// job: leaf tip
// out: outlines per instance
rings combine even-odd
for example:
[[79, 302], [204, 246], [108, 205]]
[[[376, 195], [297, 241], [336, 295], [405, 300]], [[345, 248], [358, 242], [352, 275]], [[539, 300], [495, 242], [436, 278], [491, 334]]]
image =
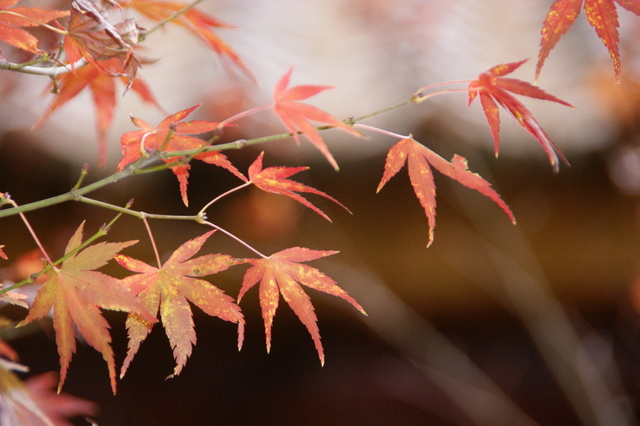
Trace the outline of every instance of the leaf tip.
[[244, 337], [244, 324], [245, 324], [243, 320], [239, 320], [238, 323], [238, 341], [237, 348], [238, 346], [238, 351], [241, 351], [243, 345]]

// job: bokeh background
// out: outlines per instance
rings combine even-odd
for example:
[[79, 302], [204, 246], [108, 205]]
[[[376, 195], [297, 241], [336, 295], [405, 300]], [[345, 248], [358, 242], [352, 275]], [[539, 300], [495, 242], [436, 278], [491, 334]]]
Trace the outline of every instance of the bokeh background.
[[[465, 93], [446, 95], [365, 122], [402, 134], [410, 134], [447, 159], [456, 153], [468, 158], [470, 168], [489, 180], [514, 212], [519, 224], [515, 227], [491, 201], [438, 175], [438, 216], [435, 243], [427, 250], [427, 222], [403, 171], [376, 194], [391, 138], [376, 136], [357, 140], [333, 131], [325, 135], [342, 170], [336, 174], [315, 149], [289, 140], [227, 153], [241, 171], [264, 149], [268, 165], [312, 166], [299, 178], [345, 203], [354, 214], [350, 215], [325, 200], [312, 199], [334, 220], [331, 224], [290, 200], [253, 190], [234, 194], [209, 211], [208, 218], [268, 253], [297, 245], [341, 253], [313, 264], [327, 273], [361, 303], [370, 316], [364, 317], [343, 301], [311, 291], [328, 361], [321, 367], [306, 329], [283, 302], [276, 316], [271, 354], [266, 354], [261, 316], [255, 290], [242, 301], [248, 331], [242, 352], [235, 349], [235, 327], [194, 310], [198, 343], [181, 376], [165, 381], [174, 364], [163, 329], [156, 327], [141, 349], [114, 398], [110, 393], [105, 366], [98, 353], [80, 345], [64, 390], [100, 403], [99, 425], [288, 424], [352, 424], [507, 425], [634, 424], [640, 393], [640, 303], [638, 194], [640, 190], [638, 17], [620, 9], [623, 82], [615, 86], [611, 59], [583, 15], [552, 52], [538, 82], [542, 88], [576, 106], [575, 110], [546, 102], [525, 102], [572, 164], [555, 175], [536, 141], [504, 114], [500, 159], [494, 158], [490, 133], [478, 104], [467, 109]], [[218, 33], [234, 47], [255, 75], [255, 83], [180, 29], [170, 28], [149, 38], [148, 56], [159, 60], [140, 71], [165, 111], [143, 104], [130, 92], [120, 102], [110, 136], [109, 164], [98, 168], [92, 104], [88, 95], [60, 108], [39, 132], [28, 131], [49, 103], [45, 79], [4, 72], [0, 81], [0, 189], [22, 204], [65, 192], [76, 182], [82, 163], [90, 163], [90, 180], [110, 174], [119, 158], [118, 136], [132, 129], [129, 113], [155, 124], [167, 114], [202, 102], [198, 118], [220, 120], [242, 110], [269, 102], [274, 82], [294, 65], [293, 84], [330, 84], [336, 88], [313, 98], [313, 103], [340, 118], [363, 115], [408, 98], [418, 88], [437, 82], [473, 78], [492, 65], [532, 58], [515, 76], [531, 82], [539, 44], [540, 28], [551, 2], [489, 1], [332, 0], [323, 2], [203, 1], [202, 8], [239, 28]], [[225, 171], [194, 163], [189, 188], [190, 210], [182, 206], [172, 173], [134, 177], [93, 194], [118, 205], [134, 198], [136, 208], [151, 213], [192, 214], [214, 197], [239, 183]], [[28, 217], [50, 252], [60, 254], [74, 229], [85, 219], [88, 234], [114, 215], [86, 205], [69, 203], [30, 213]], [[34, 373], [59, 369], [53, 333], [44, 323], [44, 330], [14, 337], [10, 342]], [[167, 254], [205, 230], [194, 224], [157, 221], [151, 224], [159, 247]], [[110, 241], [141, 240], [126, 253], [152, 262], [151, 249], [142, 222], [123, 217], [109, 235]], [[16, 217], [2, 220], [0, 239], [12, 260], [35, 247], [19, 221]], [[226, 134], [230, 140], [282, 132], [282, 126], [267, 111]], [[109, 313], [118, 363], [127, 353], [123, 314]], [[244, 268], [237, 266], [213, 281], [230, 295], [237, 295]], [[238, 256], [252, 256], [249, 251], [219, 234], [205, 248]], [[25, 272], [11, 266], [2, 270], [3, 278], [17, 279]]]

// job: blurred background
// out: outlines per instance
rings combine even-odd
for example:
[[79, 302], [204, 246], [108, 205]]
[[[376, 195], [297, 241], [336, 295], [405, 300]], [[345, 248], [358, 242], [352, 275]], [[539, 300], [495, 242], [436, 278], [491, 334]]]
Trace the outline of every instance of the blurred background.
[[[349, 206], [352, 216], [322, 199], [308, 197], [332, 217], [332, 224], [286, 198], [248, 189], [228, 197], [207, 213], [211, 220], [269, 254], [295, 245], [324, 250], [339, 250], [341, 254], [312, 263], [340, 283], [370, 314], [366, 318], [343, 301], [311, 290], [328, 361], [321, 367], [307, 331], [283, 301], [275, 320], [271, 353], [267, 355], [256, 289], [241, 304], [248, 323], [245, 345], [239, 354], [235, 347], [235, 327], [194, 310], [198, 343], [181, 376], [165, 381], [174, 364], [164, 331], [158, 325], [143, 345], [115, 396], [111, 396], [105, 367], [98, 352], [80, 345], [63, 390], [100, 403], [99, 425], [286, 424], [351, 424], [508, 425], [635, 424], [640, 392], [640, 279], [638, 263], [640, 170], [638, 17], [619, 7], [623, 82], [616, 86], [610, 56], [583, 15], [549, 55], [538, 84], [545, 90], [577, 107], [573, 109], [529, 99], [525, 103], [572, 164], [554, 175], [538, 142], [503, 113], [501, 158], [495, 160], [490, 132], [478, 103], [467, 109], [465, 93], [443, 96], [369, 120], [365, 123], [414, 137], [448, 160], [455, 152], [468, 158], [470, 169], [487, 179], [511, 207], [519, 223], [515, 227], [490, 200], [438, 175], [438, 217], [434, 244], [427, 250], [427, 222], [403, 170], [376, 195], [387, 151], [395, 141], [385, 136], [356, 139], [338, 132], [324, 132], [341, 169], [337, 174], [308, 142], [297, 148], [292, 140], [227, 153], [242, 172], [265, 149], [265, 165], [311, 166], [299, 179]], [[82, 163], [91, 163], [89, 181], [111, 174], [119, 158], [119, 135], [132, 129], [129, 113], [155, 125], [167, 114], [202, 102], [194, 118], [221, 120], [243, 110], [270, 102], [273, 84], [293, 65], [292, 84], [328, 84], [334, 87], [309, 101], [340, 118], [363, 115], [404, 100], [423, 85], [472, 78], [493, 65], [531, 58], [514, 76], [532, 82], [542, 23], [552, 2], [490, 1], [333, 0], [321, 2], [222, 0], [202, 2], [202, 8], [239, 29], [218, 32], [241, 56], [256, 78], [252, 81], [178, 27], [150, 36], [145, 54], [159, 60], [140, 71], [165, 111], [141, 103], [131, 92], [119, 100], [105, 168], [98, 167], [93, 107], [88, 93], [58, 110], [38, 132], [28, 131], [51, 100], [45, 78], [4, 72], [0, 84], [0, 189], [21, 204], [66, 192], [75, 184]], [[189, 184], [190, 209], [183, 207], [172, 173], [138, 176], [94, 193], [95, 198], [119, 204], [135, 198], [134, 208], [151, 213], [192, 214], [213, 198], [238, 184], [237, 179], [221, 169], [194, 163]], [[51, 253], [61, 255], [70, 236], [83, 219], [87, 235], [114, 215], [87, 205], [68, 203], [30, 213], [28, 218]], [[51, 329], [16, 338], [10, 342], [34, 373], [60, 369]], [[109, 241], [141, 240], [125, 253], [152, 263], [151, 248], [142, 222], [125, 216], [109, 234]], [[205, 231], [193, 223], [151, 222], [157, 244], [168, 255], [184, 241]], [[27, 255], [35, 247], [19, 219], [2, 219], [0, 240], [11, 260]], [[227, 133], [228, 140], [257, 137], [285, 130], [267, 111]], [[118, 364], [127, 352], [123, 315], [109, 312]], [[233, 241], [218, 234], [204, 248], [242, 257], [253, 255]], [[237, 266], [212, 282], [235, 297], [245, 267]], [[14, 265], [0, 271], [4, 279], [18, 280], [29, 274]], [[117, 265], [108, 272], [125, 275]]]

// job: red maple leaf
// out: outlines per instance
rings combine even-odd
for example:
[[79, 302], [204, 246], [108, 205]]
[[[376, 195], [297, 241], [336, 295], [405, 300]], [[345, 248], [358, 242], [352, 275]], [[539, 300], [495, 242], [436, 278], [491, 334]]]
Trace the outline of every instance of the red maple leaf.
[[313, 306], [308, 295], [303, 290], [302, 285], [342, 298], [350, 303], [361, 312], [366, 315], [362, 307], [330, 278], [317, 269], [301, 263], [336, 254], [336, 251], [322, 251], [299, 247], [295, 247], [280, 251], [266, 258], [256, 259], [247, 259], [253, 265], [246, 271], [238, 298], [238, 304], [246, 292], [259, 282], [259, 295], [262, 314], [264, 320], [267, 352], [271, 349], [271, 333], [273, 321], [277, 308], [280, 293], [307, 329], [312, 337], [321, 362], [324, 366], [324, 354]]
[[290, 68], [280, 79], [275, 86], [273, 94], [274, 100], [273, 109], [287, 129], [291, 132], [296, 142], [300, 143], [298, 132], [304, 134], [321, 152], [335, 169], [338, 170], [338, 165], [315, 127], [310, 121], [322, 123], [338, 128], [359, 136], [359, 132], [326, 112], [314, 106], [298, 102], [331, 88], [333, 86], [310, 85], [300, 85], [288, 88], [293, 68]]
[[[104, 265], [121, 250], [136, 243], [136, 240], [118, 243], [100, 243], [89, 246], [63, 260], [61, 268], [53, 268], [46, 273], [49, 279], [39, 289], [28, 315], [18, 326], [22, 326], [46, 316], [53, 309], [53, 323], [61, 366], [58, 393], [64, 384], [71, 359], [76, 350], [76, 330], [87, 343], [101, 353], [108, 367], [112, 390], [116, 391], [114, 354], [110, 345], [109, 325], [100, 312], [100, 307], [107, 309], [134, 312], [151, 322], [156, 319], [148, 313], [132, 292], [118, 280], [94, 270]], [[69, 254], [81, 245], [83, 222], [78, 228], [67, 244], [65, 255]]]
[[[574, 23], [583, 7], [588, 21], [608, 50], [613, 62], [616, 82], [620, 82], [621, 61], [618, 47], [619, 41], [619, 34], [618, 30], [619, 24], [616, 7], [613, 0], [556, 0], [553, 4], [545, 19], [541, 32], [542, 37], [540, 45], [541, 45], [535, 76], [538, 78], [546, 58], [560, 39]], [[640, 3], [636, 0], [615, 0], [620, 6], [640, 16]]]
[[[34, 126], [34, 129], [40, 128], [54, 111], [75, 97], [86, 88], [90, 89], [96, 112], [96, 124], [99, 142], [99, 164], [106, 164], [107, 142], [107, 133], [111, 124], [116, 103], [116, 80], [120, 79], [126, 86], [128, 83], [126, 77], [121, 76], [124, 72], [121, 61], [116, 58], [100, 62], [97, 66], [91, 63], [72, 72], [58, 76], [56, 84], [59, 90], [56, 97]], [[131, 89], [139, 95], [141, 99], [161, 109], [145, 82], [136, 78], [131, 84]]]
[[559, 168], [558, 156], [568, 164], [566, 159], [551, 140], [527, 108], [513, 96], [509, 92], [538, 99], [552, 101], [571, 107], [572, 105], [548, 93], [536, 86], [521, 80], [503, 77], [520, 67], [526, 60], [517, 62], [497, 65], [484, 72], [469, 84], [468, 91], [468, 104], [470, 105], [478, 95], [493, 136], [495, 152], [497, 157], [499, 150], [499, 139], [500, 121], [498, 104], [504, 108], [517, 120], [520, 125], [538, 140], [547, 154], [555, 171]]
[[249, 182], [261, 189], [265, 191], [282, 195], [289, 197], [311, 209], [329, 221], [332, 221], [324, 212], [296, 192], [305, 192], [320, 195], [332, 201], [348, 211], [348, 208], [329, 195], [316, 189], [287, 178], [302, 171], [307, 170], [309, 167], [269, 167], [263, 169], [262, 162], [264, 153], [262, 152], [249, 168], [248, 172], [249, 176]]
[[[160, 312], [161, 320], [173, 351], [176, 364], [172, 377], [180, 373], [192, 351], [192, 346], [196, 344], [196, 336], [189, 301], [210, 315], [238, 324], [238, 349], [242, 345], [244, 330], [244, 319], [239, 307], [234, 303], [233, 298], [225, 294], [219, 289], [208, 282], [198, 278], [218, 273], [240, 262], [226, 255], [220, 254], [209, 254], [193, 258], [214, 231], [210, 231], [181, 245], [161, 267], [157, 268], [135, 259], [122, 255], [115, 256], [118, 263], [125, 268], [138, 274], [127, 277], [123, 280], [138, 297], [141, 303], [155, 316]], [[154, 324], [133, 312], [128, 316], [126, 324], [129, 336], [128, 352], [121, 371], [123, 377], [140, 346], [151, 330]]]
[[468, 170], [465, 157], [455, 155], [450, 163], [412, 138], [408, 137], [399, 141], [389, 150], [386, 160], [384, 173], [378, 187], [377, 192], [408, 162], [408, 171], [410, 180], [417, 198], [424, 209], [427, 217], [429, 228], [429, 238], [427, 247], [433, 243], [436, 214], [436, 189], [431, 166], [435, 167], [439, 172], [457, 181], [463, 185], [475, 190], [488, 197], [501, 207], [515, 225], [515, 219], [510, 209], [493, 189], [489, 183], [477, 174]]
[[38, 39], [20, 27], [32, 27], [47, 23], [53, 20], [70, 15], [68, 11], [61, 11], [44, 9], [39, 7], [12, 7], [21, 0], [0, 0], [0, 40], [17, 48], [34, 53], [38, 53]]
[[[184, 27], [202, 40], [219, 55], [228, 58], [248, 75], [252, 75], [242, 60], [234, 50], [212, 30], [216, 28], [231, 29], [236, 28], [209, 15], [194, 7], [192, 7], [171, 21], [171, 22]], [[119, 1], [120, 7], [129, 7], [134, 9], [143, 15], [154, 21], [160, 22], [165, 20], [186, 7], [188, 3], [176, 1], [132, 0]]]
[[[185, 122], [181, 121], [201, 105], [196, 105], [166, 117], [155, 129], [146, 122], [138, 118], [132, 117], [132, 122], [138, 127], [142, 129], [125, 133], [121, 138], [121, 146], [123, 157], [117, 166], [119, 170], [141, 158], [142, 154], [156, 151], [171, 152], [201, 148], [209, 145], [204, 140], [188, 135], [195, 134], [200, 134], [218, 129], [220, 123], [201, 120]], [[218, 151], [210, 151], [198, 154], [194, 158], [226, 169], [242, 180], [246, 182], [246, 177], [233, 166], [224, 154]], [[187, 188], [190, 165], [186, 164], [169, 167], [179, 180], [181, 194], [184, 204], [188, 206]], [[164, 159], [165, 163], [172, 163], [180, 160], [185, 157], [175, 157]]]

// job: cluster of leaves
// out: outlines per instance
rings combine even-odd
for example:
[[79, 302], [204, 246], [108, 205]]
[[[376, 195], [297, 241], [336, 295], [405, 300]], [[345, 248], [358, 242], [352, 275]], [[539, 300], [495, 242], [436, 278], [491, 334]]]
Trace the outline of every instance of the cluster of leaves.
[[[328, 220], [328, 215], [300, 194], [320, 195], [348, 211], [344, 205], [326, 193], [289, 178], [308, 167], [263, 167], [264, 153], [259, 154], [245, 174], [238, 170], [221, 151], [291, 136], [299, 144], [304, 135], [337, 171], [338, 165], [319, 132], [333, 127], [350, 136], [361, 137], [372, 131], [398, 140], [388, 151], [378, 191], [407, 164], [410, 182], [427, 218], [429, 246], [434, 240], [436, 209], [436, 189], [431, 168], [488, 197], [515, 223], [515, 216], [487, 180], [469, 170], [466, 159], [458, 154], [449, 162], [409, 135], [400, 135], [360, 123], [367, 118], [395, 108], [389, 108], [361, 117], [342, 121], [315, 106], [302, 102], [331, 87], [320, 85], [290, 85], [293, 69], [289, 69], [275, 85], [272, 104], [255, 107], [219, 122], [203, 120], [185, 121], [198, 105], [168, 115], [156, 128], [139, 118], [131, 118], [137, 129], [123, 134], [120, 140], [123, 155], [113, 176], [83, 187], [82, 180], [67, 194], [46, 203], [19, 206], [6, 194], [0, 194], [1, 217], [19, 213], [47, 261], [44, 270], [0, 291], [5, 302], [17, 303], [30, 310], [20, 326], [52, 315], [61, 366], [58, 393], [65, 382], [78, 337], [100, 352], [106, 362], [112, 390], [116, 391], [116, 368], [108, 326], [101, 309], [127, 312], [128, 351], [119, 375], [123, 378], [140, 347], [157, 321], [164, 327], [177, 365], [170, 377], [181, 373], [197, 341], [190, 303], [212, 316], [238, 325], [238, 348], [242, 347], [245, 319], [238, 304], [247, 292], [259, 282], [259, 297], [264, 323], [267, 352], [271, 347], [272, 325], [281, 295], [310, 333], [322, 365], [325, 358], [313, 306], [303, 286], [340, 297], [364, 314], [365, 310], [330, 277], [305, 263], [332, 255], [337, 251], [290, 247], [267, 256], [206, 219], [205, 211], [226, 194], [250, 186], [291, 198]], [[211, 49], [250, 76], [244, 61], [212, 30], [232, 27], [197, 9], [195, 5], [172, 1], [140, 0], [105, 1], [73, 0], [69, 10], [61, 11], [15, 6], [19, 0], [0, 0], [0, 40], [35, 56], [24, 64], [14, 64], [3, 58], [3, 68], [51, 76], [55, 98], [36, 125], [41, 125], [51, 114], [88, 87], [95, 103], [102, 161], [116, 102], [116, 80], [148, 102], [159, 107], [148, 86], [136, 77], [142, 60], [136, 54], [136, 45], [160, 26], [171, 23], [184, 27], [204, 41]], [[153, 215], [85, 198], [85, 194], [138, 173], [169, 169], [178, 179], [181, 199], [187, 207], [190, 164], [194, 159], [226, 169], [240, 180], [238, 186], [208, 203], [194, 216]], [[85, 202], [143, 219], [156, 255], [157, 267], [119, 253], [138, 241], [93, 243], [106, 233], [113, 222], [83, 242], [83, 225], [79, 226], [69, 241], [62, 257], [53, 262], [41, 245], [22, 212], [69, 200]], [[495, 153], [499, 153], [500, 106], [540, 143], [555, 171], [567, 161], [517, 95], [572, 106], [526, 81], [505, 77], [523, 64], [524, 60], [492, 67], [467, 83], [468, 105], [478, 97], [493, 136]], [[183, 243], [162, 263], [148, 223], [147, 218], [191, 220], [214, 229]], [[281, 121], [288, 133], [234, 143], [216, 144], [223, 131], [235, 121], [264, 110], [271, 110]], [[548, 54], [575, 19], [583, 0], [556, 0], [544, 23], [542, 46], [536, 71], [536, 79]], [[616, 13], [613, 0], [584, 0], [587, 17], [609, 50], [614, 61], [616, 80], [620, 75]], [[42, 405], [38, 408], [31, 397], [14, 397], [12, 392], [26, 389], [7, 365], [0, 365], [0, 404], [16, 401], [33, 415], [44, 418]], [[217, 228], [255, 253], [257, 257], [238, 259], [222, 253], [209, 253], [194, 258]], [[227, 295], [205, 278], [239, 265], [248, 265], [236, 300]], [[38, 40], [24, 28], [41, 26], [61, 35], [60, 45], [52, 52], [39, 51]], [[113, 24], [108, 20], [110, 11], [130, 9], [158, 24], [148, 31], [134, 18], [125, 18]], [[33, 282], [37, 276], [45, 277], [31, 306], [25, 304], [15, 289]], [[436, 94], [460, 92], [456, 89], [428, 92], [440, 83], [422, 88], [396, 107], [423, 102]], [[121, 279], [96, 271], [112, 259], [133, 274]], [[74, 400], [75, 414], [91, 414], [94, 408], [86, 402]], [[18, 359], [8, 345], [0, 341], [0, 354], [11, 363]], [[638, 14], [637, 2], [617, 0], [618, 4]], [[7, 259], [5, 252], [0, 244], [0, 258]], [[209, 140], [195, 136], [211, 133]], [[51, 379], [43, 381], [48, 388]]]

